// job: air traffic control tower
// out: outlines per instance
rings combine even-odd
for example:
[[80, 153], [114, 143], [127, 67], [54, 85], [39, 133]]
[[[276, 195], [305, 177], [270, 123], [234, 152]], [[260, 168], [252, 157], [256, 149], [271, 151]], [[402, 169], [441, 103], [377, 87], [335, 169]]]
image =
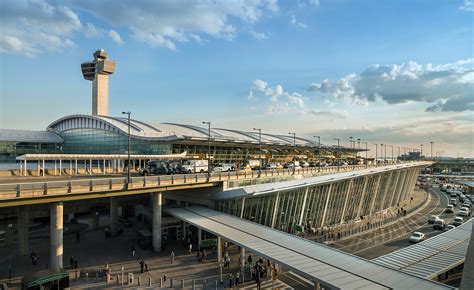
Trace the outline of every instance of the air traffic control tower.
[[81, 63], [81, 67], [82, 73], [85, 79], [92, 81], [92, 116], [101, 115], [108, 116], [108, 75], [113, 74], [115, 70], [115, 61], [107, 60], [107, 54], [104, 49], [99, 49], [93, 53], [94, 59], [93, 61]]

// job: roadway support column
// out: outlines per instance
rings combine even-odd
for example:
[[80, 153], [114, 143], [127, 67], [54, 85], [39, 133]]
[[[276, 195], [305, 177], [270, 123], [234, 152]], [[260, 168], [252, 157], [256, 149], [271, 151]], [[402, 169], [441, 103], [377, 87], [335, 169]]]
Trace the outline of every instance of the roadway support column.
[[243, 247], [242, 246], [240, 252], [241, 260], [240, 258], [241, 266], [240, 264], [241, 276], [242, 278], [241, 283], [244, 283], [245, 279], [245, 263], [246, 259], [245, 248]]
[[18, 232], [19, 254], [21, 255], [27, 255], [29, 252], [29, 208], [26, 206], [19, 206], [18, 209]]
[[201, 228], [198, 228], [197, 231], [197, 236], [198, 246], [198, 250], [201, 250], [201, 244], [202, 236], [202, 232]]
[[217, 239], [217, 262], [220, 263], [221, 263], [222, 259], [222, 244], [221, 237], [218, 236]]
[[50, 264], [52, 269], [58, 268], [61, 269], [63, 268], [63, 202], [57, 202], [50, 205]]
[[111, 197], [110, 200], [110, 227], [111, 235], [113, 236], [117, 234], [118, 228], [118, 204], [117, 197]]
[[157, 252], [161, 251], [162, 234], [161, 229], [162, 231], [162, 193], [160, 192], [159, 192], [152, 193], [153, 212], [152, 213], [153, 216], [152, 221], [152, 236], [153, 250]]

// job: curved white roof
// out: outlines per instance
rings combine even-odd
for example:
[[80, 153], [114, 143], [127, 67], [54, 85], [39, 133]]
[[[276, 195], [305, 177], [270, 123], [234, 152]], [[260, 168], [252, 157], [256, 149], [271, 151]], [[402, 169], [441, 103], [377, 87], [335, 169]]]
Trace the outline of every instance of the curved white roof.
[[[137, 138], [154, 139], [169, 141], [178, 139], [187, 140], [208, 140], [208, 129], [205, 125], [201, 126], [182, 124], [168, 123], [151, 124], [132, 119], [130, 131], [131, 135]], [[108, 130], [123, 134], [127, 134], [128, 130], [128, 122], [127, 118], [121, 117], [78, 115], [70, 115], [57, 120], [52, 123], [47, 127], [48, 131], [59, 132], [80, 128], [91, 128]], [[246, 143], [259, 144], [259, 133], [255, 131], [248, 132], [234, 129], [215, 128], [211, 128], [211, 140], [221, 142]], [[262, 144], [272, 145], [293, 146], [293, 137], [290, 135], [277, 135], [262, 132], [261, 138]], [[299, 137], [296, 137], [296, 145], [302, 147], [318, 147], [317, 142]], [[327, 145], [322, 147], [328, 148]]]
[[43, 131], [16, 130], [10, 129], [0, 129], [0, 140], [3, 141], [21, 142], [34, 143], [62, 143], [63, 139], [59, 136], [51, 132]]

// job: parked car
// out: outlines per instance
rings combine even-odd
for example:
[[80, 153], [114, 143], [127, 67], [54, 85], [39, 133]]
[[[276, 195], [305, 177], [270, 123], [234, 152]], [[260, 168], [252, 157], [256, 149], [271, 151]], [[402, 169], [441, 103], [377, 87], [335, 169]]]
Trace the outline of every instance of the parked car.
[[449, 204], [453, 204], [451, 205], [455, 206], [457, 205], [457, 199], [455, 198], [451, 198], [449, 202]]
[[413, 236], [410, 236], [409, 241], [415, 243], [421, 242], [422, 241], [426, 238], [425, 234], [424, 234], [420, 232], [415, 232], [411, 235]]
[[463, 218], [460, 216], [456, 216], [453, 221], [453, 225], [456, 226], [458, 226], [462, 224], [463, 222]]
[[441, 219], [437, 216], [435, 215], [430, 215], [428, 218], [428, 222], [429, 224], [433, 224], [436, 220]]
[[467, 217], [471, 216], [470, 215], [470, 213], [468, 209], [467, 208], [464, 208], [460, 209], [457, 213], [458, 216]]
[[448, 213], [453, 213], [454, 211], [454, 206], [452, 204], [448, 204], [445, 209], [445, 212]]
[[442, 230], [445, 228], [446, 224], [444, 220], [443, 219], [439, 219], [435, 221], [434, 221], [433, 225], [433, 229], [437, 229]]

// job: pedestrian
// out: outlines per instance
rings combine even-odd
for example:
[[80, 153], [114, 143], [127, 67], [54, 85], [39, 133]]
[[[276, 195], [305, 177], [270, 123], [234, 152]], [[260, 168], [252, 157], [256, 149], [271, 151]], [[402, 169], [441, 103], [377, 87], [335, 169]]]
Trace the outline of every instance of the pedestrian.
[[191, 254], [192, 252], [192, 243], [189, 243], [188, 249], [188, 253]]
[[240, 273], [239, 270], [236, 274], [235, 281], [236, 286], [238, 286], [240, 283]]
[[141, 259], [140, 263], [139, 261], [141, 272], [141, 273], [145, 273], [144, 272], [145, 263], [143, 259]]
[[231, 272], [229, 275], [229, 288], [232, 288], [233, 286], [233, 282], [232, 284], [233, 280], [233, 276]]
[[205, 249], [202, 250], [203, 261], [206, 262], [207, 260], [207, 251], [206, 253]]
[[171, 264], [173, 264], [174, 263], [175, 255], [174, 251], [171, 251]]
[[136, 252], [136, 249], [134, 245], [132, 248], [132, 257], [134, 257]]
[[148, 272], [148, 266], [145, 262], [145, 272]]
[[77, 232], [76, 237], [76, 243], [80, 243], [80, 232]]
[[72, 268], [77, 269], [78, 267], [78, 261], [76, 258], [74, 261], [74, 267]]
[[71, 269], [73, 269], [74, 263], [74, 258], [72, 255], [70, 258], [70, 263]]
[[34, 265], [35, 264], [34, 261], [34, 256], [36, 254], [32, 251], [30, 255], [32, 264]]
[[250, 254], [249, 255], [247, 260], [250, 265], [252, 265], [252, 258]]
[[34, 262], [34, 265], [37, 265], [38, 264], [38, 260], [39, 258], [37, 253], [34, 253], [34, 259], [33, 257]]
[[228, 255], [226, 261], [227, 263], [227, 267], [229, 271], [230, 269], [230, 258]]

